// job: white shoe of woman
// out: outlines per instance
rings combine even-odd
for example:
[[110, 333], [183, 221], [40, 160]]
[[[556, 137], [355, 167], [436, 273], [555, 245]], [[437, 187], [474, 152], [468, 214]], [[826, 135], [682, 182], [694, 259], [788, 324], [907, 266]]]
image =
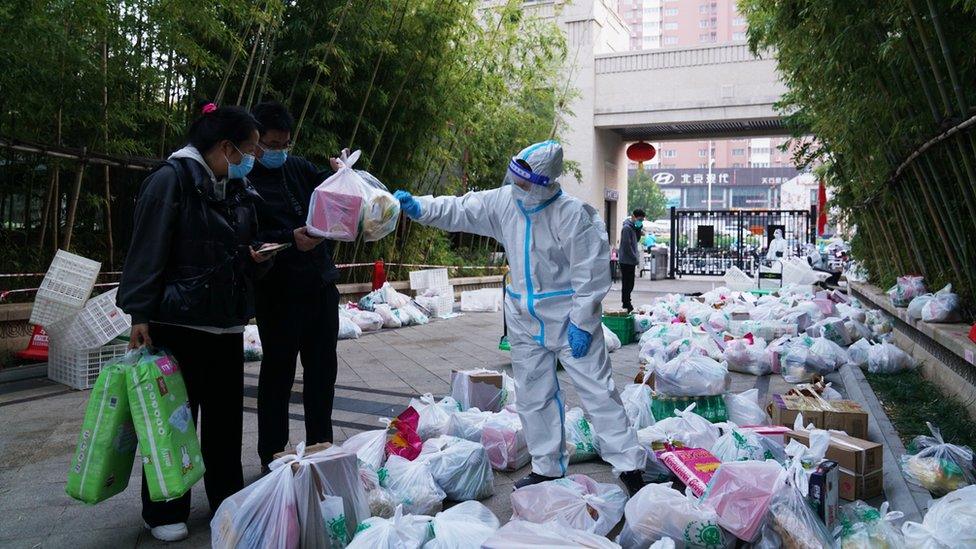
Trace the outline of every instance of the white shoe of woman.
[[188, 531], [186, 523], [175, 523], [154, 527], [150, 527], [147, 523], [146, 527], [150, 530], [151, 534], [155, 539], [166, 542], [174, 542], [183, 540], [188, 537]]

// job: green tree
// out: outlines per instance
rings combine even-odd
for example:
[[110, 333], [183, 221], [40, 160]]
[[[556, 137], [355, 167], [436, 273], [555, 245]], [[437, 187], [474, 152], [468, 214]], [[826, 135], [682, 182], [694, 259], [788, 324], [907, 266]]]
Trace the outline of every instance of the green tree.
[[667, 212], [667, 199], [659, 186], [648, 173], [639, 171], [631, 176], [628, 183], [628, 205], [631, 210], [639, 208], [644, 210], [649, 220], [655, 220], [664, 217]]
[[[248, 107], [267, 99], [283, 101], [301, 121], [294, 152], [321, 164], [345, 146], [364, 151], [358, 167], [366, 168], [392, 188], [406, 188], [416, 193], [457, 193], [499, 185], [509, 157], [525, 144], [552, 136], [571, 92], [557, 76], [566, 58], [566, 42], [553, 19], [536, 18], [516, 0], [492, 3], [488, 8], [480, 0], [378, 0], [266, 1], [220, 0], [203, 5], [188, 0], [10, 0], [0, 11], [0, 137], [152, 160], [163, 158], [182, 145], [185, 128], [196, 115], [195, 102], [202, 99]], [[72, 226], [71, 250], [120, 267], [128, 242], [133, 199], [146, 172], [129, 168], [82, 167], [78, 161], [0, 149], [0, 236], [6, 245], [0, 255], [0, 272], [41, 271]], [[358, 262], [378, 257], [408, 263], [465, 262], [465, 255], [487, 258], [488, 240], [452, 240], [442, 232], [406, 223], [395, 235], [377, 243], [343, 244], [337, 249], [337, 262]]]

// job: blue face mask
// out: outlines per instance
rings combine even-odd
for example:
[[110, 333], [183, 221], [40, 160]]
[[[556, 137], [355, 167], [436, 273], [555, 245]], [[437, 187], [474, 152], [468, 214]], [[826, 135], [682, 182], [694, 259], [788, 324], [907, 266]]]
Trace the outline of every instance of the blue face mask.
[[231, 162], [227, 158], [228, 168], [228, 178], [233, 179], [243, 179], [252, 170], [254, 163], [256, 157], [252, 154], [246, 154], [237, 149], [242, 156], [242, 158], [240, 162], [236, 164]]
[[633, 223], [634, 227], [638, 230], [641, 230], [643, 225], [643, 221], [641, 220], [637, 220]]
[[288, 151], [284, 149], [268, 149], [263, 152], [262, 156], [258, 161], [265, 167], [269, 169], [276, 169], [281, 167], [287, 159]]

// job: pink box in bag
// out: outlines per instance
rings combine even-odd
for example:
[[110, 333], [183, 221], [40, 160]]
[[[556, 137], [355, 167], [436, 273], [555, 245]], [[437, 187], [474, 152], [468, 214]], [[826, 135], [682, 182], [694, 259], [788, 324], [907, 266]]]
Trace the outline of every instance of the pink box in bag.
[[334, 192], [327, 187], [314, 189], [312, 197], [309, 227], [309, 232], [314, 235], [340, 241], [355, 241], [358, 235], [360, 218], [362, 213], [363, 201], [362, 196]]
[[699, 497], [703, 494], [710, 479], [721, 463], [710, 451], [700, 448], [677, 448], [657, 453], [658, 458], [669, 469], [687, 486], [691, 489], [695, 496]]

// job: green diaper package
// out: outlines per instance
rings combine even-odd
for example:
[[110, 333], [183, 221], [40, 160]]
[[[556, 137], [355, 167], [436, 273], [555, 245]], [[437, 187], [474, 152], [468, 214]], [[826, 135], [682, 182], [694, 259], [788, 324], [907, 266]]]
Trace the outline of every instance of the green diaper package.
[[68, 472], [66, 492], [75, 499], [91, 504], [100, 502], [124, 490], [128, 483], [135, 455], [136, 439], [129, 407], [125, 373], [128, 367], [122, 360], [114, 362], [103, 367], [90, 395], [78, 443]]
[[150, 498], [154, 501], [164, 501], [182, 496], [202, 477], [205, 469], [188, 401], [186, 388], [177, 363], [172, 357], [143, 350], [136, 364], [125, 372], [132, 420], [138, 437], [139, 448], [143, 461], [144, 474], [149, 488]]

